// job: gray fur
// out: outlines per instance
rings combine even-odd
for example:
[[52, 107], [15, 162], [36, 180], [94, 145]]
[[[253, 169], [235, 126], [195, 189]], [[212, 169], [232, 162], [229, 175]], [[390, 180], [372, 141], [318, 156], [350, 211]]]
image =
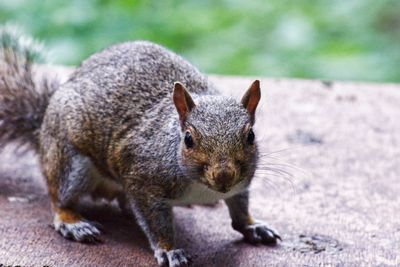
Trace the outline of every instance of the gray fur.
[[[245, 235], [249, 232], [248, 194], [246, 190], [252, 179], [257, 164], [257, 145], [247, 143], [247, 134], [254, 120], [244, 105], [231, 98], [219, 95], [207, 78], [184, 59], [162, 47], [145, 41], [139, 41], [115, 45], [90, 57], [75, 71], [67, 82], [61, 85], [51, 98], [41, 125], [40, 138], [37, 143], [43, 172], [48, 180], [49, 190], [56, 212], [75, 219], [80, 217], [62, 208], [85, 193], [98, 190], [98, 184], [113, 184], [115, 188], [122, 188], [128, 203], [147, 237], [159, 263], [171, 266], [186, 266], [189, 262], [183, 251], [175, 249], [172, 210], [172, 205], [214, 201], [221, 198], [227, 200], [234, 227]], [[187, 88], [195, 104], [184, 121], [179, 117], [172, 100], [173, 85], [177, 80]], [[195, 149], [185, 148], [184, 137], [188, 130], [195, 131]], [[258, 95], [250, 99], [254, 109], [259, 100], [259, 81], [253, 89]], [[222, 187], [231, 191], [216, 192], [218, 183], [228, 183], [226, 177], [229, 173], [229, 185]], [[101, 183], [88, 173], [94, 171], [102, 178]], [[115, 189], [109, 198], [116, 197], [125, 201]], [[100, 192], [109, 188], [102, 186]]]
[[58, 82], [55, 80], [44, 79], [34, 82], [33, 77], [33, 62], [39, 58], [41, 53], [40, 46], [33, 40], [29, 38], [22, 38], [19, 32], [13, 27], [10, 26], [0, 27], [0, 147], [1, 147], [12, 141], [18, 141], [21, 145], [24, 144], [32, 146], [37, 149], [38, 140], [41, 123], [50, 98], [52, 94], [58, 87]]

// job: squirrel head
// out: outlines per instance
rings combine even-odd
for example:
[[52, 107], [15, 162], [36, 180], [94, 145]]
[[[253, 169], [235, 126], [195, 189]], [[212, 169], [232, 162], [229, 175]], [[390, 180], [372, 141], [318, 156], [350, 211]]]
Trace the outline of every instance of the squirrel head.
[[195, 103], [190, 94], [181, 83], [177, 82], [174, 89], [173, 100], [178, 113], [181, 127], [180, 160], [180, 166], [186, 175], [197, 180], [213, 190], [224, 193], [228, 192], [236, 185], [242, 183], [246, 187], [251, 180], [255, 170], [257, 158], [257, 150], [254, 132], [252, 128], [255, 121], [255, 112], [261, 96], [260, 89], [260, 83], [256, 79], [245, 93], [240, 103], [231, 98], [217, 95], [207, 96], [198, 96]]

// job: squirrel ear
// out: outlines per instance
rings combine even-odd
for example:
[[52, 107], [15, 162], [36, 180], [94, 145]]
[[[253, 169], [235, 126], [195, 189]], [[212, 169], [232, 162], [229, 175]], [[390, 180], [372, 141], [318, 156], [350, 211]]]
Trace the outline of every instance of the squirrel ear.
[[248, 111], [251, 117], [252, 123], [254, 123], [255, 117], [255, 112], [261, 96], [260, 86], [260, 82], [259, 80], [255, 80], [246, 92], [242, 98], [241, 102], [246, 110]]
[[181, 125], [183, 125], [186, 119], [188, 114], [195, 106], [195, 104], [187, 90], [185, 89], [184, 85], [179, 82], [174, 82], [173, 100], [176, 108], [181, 122]]

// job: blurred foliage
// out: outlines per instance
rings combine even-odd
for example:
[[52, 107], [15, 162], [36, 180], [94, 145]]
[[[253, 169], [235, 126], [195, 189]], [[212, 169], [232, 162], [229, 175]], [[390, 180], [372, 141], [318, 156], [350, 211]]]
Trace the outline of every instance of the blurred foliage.
[[77, 64], [94, 52], [115, 43], [129, 40], [146, 39], [162, 44], [183, 55], [205, 72], [221, 74], [330, 79], [390, 82], [400, 82], [400, 1], [396, 0], [321, 0], [317, 1], [305, 0], [289, 1], [281, 0], [241, 0], [147, 0], [0, 0], [0, 23], [10, 22], [19, 25], [27, 32], [44, 41], [51, 50], [54, 63]]

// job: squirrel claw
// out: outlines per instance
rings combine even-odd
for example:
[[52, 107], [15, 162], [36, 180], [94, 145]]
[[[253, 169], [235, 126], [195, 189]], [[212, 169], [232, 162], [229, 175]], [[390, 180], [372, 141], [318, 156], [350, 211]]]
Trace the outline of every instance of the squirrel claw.
[[157, 260], [158, 264], [163, 267], [187, 267], [191, 265], [192, 261], [191, 257], [187, 255], [186, 254], [184, 250], [180, 249], [171, 250], [167, 251], [162, 249], [157, 249], [159, 250], [156, 250], [154, 255]]
[[278, 240], [283, 241], [278, 233], [278, 232], [268, 227], [266, 224], [262, 223], [257, 223], [255, 224], [246, 226], [243, 230], [242, 233], [244, 237], [245, 241], [250, 242], [248, 243], [256, 244], [261, 243], [267, 245], [276, 245], [278, 242]]
[[102, 240], [100, 239], [101, 229], [100, 224], [95, 222], [83, 221], [79, 221], [75, 223], [67, 223], [58, 221], [60, 222], [55, 222], [54, 227], [57, 232], [65, 238], [76, 241], [86, 243], [102, 243]]

